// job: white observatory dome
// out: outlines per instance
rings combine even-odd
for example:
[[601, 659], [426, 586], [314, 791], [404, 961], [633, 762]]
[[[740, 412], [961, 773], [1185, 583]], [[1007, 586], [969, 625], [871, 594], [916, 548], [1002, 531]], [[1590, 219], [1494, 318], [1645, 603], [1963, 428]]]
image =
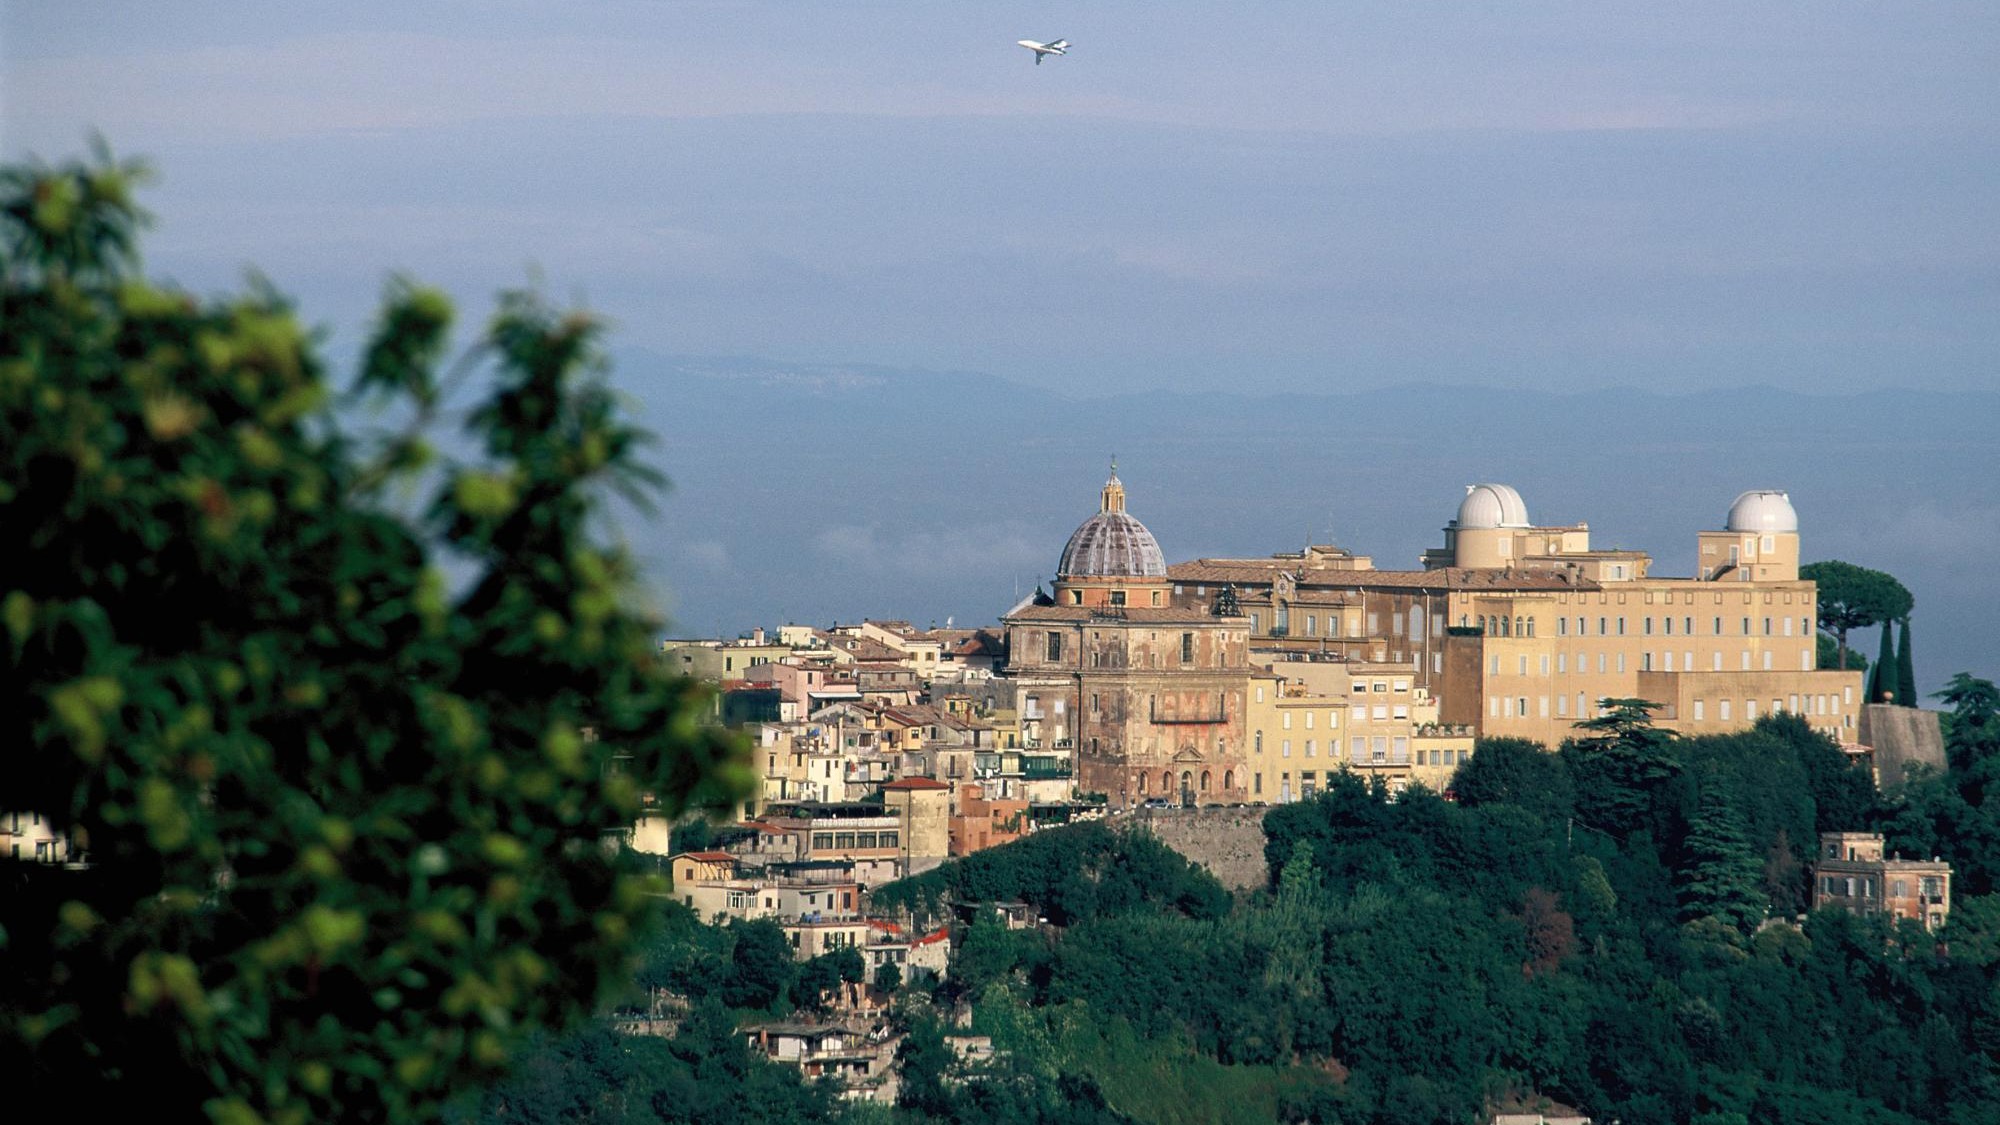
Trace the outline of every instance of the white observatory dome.
[[1799, 529], [1797, 515], [1786, 492], [1778, 490], [1752, 490], [1740, 494], [1729, 509], [1726, 526], [1729, 531], [1764, 533], [1779, 532], [1795, 532]]
[[1458, 510], [1455, 526], [1460, 530], [1479, 530], [1501, 528], [1525, 528], [1531, 526], [1524, 501], [1515, 489], [1505, 484], [1484, 483], [1467, 486], [1465, 496]]

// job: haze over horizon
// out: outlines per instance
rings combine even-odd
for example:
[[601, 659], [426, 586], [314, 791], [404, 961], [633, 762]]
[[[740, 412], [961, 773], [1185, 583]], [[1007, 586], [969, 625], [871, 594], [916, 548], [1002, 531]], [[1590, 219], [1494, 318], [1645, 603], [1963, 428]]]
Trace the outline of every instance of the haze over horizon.
[[[1411, 566], [1470, 479], [1517, 484], [1539, 519], [1583, 519], [1684, 573], [1677, 553], [1745, 487], [1790, 488], [1806, 522], [1806, 551], [1898, 572], [1917, 592], [1920, 675], [1927, 689], [1961, 667], [1992, 678], [2000, 619], [1983, 564], [2000, 553], [2000, 396], [2000, 7], [1979, 3], [1844, 8], [1532, 2], [1483, 11], [1429, 1], [1403, 5], [807, 5], [746, 1], [698, 3], [348, 5], [283, 11], [245, 3], [0, 5], [0, 159], [70, 156], [93, 131], [159, 167], [147, 269], [207, 293], [261, 270], [328, 331], [331, 360], [349, 362], [391, 272], [447, 288], [476, 325], [496, 291], [530, 278], [609, 317], [618, 385], [642, 402], [677, 490], [633, 536], [688, 626], [729, 631], [782, 616], [975, 613], [1049, 567], [1116, 450], [1133, 466], [1133, 504], [1176, 557], [1289, 549], [1314, 525], [1388, 566]], [[803, 405], [737, 388], [688, 403], [687, 356], [750, 357], [751, 365], [893, 372], [899, 392]], [[1013, 41], [1061, 35], [1072, 53], [1037, 67]], [[1339, 407], [1343, 395], [1374, 396], [1360, 419]], [[1944, 395], [1897, 408], [1883, 394]]]

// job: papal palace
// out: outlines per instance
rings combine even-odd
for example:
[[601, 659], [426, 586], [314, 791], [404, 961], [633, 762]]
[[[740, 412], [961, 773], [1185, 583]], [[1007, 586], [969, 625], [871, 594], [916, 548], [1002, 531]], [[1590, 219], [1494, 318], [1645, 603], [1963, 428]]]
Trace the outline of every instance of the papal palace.
[[1114, 808], [1159, 799], [1194, 803], [1277, 802], [1309, 795], [1334, 771], [1349, 769], [1444, 788], [1479, 736], [1516, 736], [1556, 746], [1609, 698], [1655, 701], [1659, 725], [1689, 734], [1741, 730], [1766, 713], [1794, 712], [1846, 745], [1855, 743], [1863, 680], [1859, 672], [1816, 670], [1814, 583], [1800, 578], [1799, 520], [1785, 492], [1756, 489], [1734, 499], [1717, 530], [1696, 531], [1698, 574], [1657, 576], [1643, 551], [1592, 549], [1588, 525], [1538, 526], [1518, 491], [1501, 483], [1471, 485], [1419, 570], [1380, 570], [1366, 557], [1325, 545], [1263, 558], [1204, 558], [1169, 566], [1154, 534], [1127, 510], [1125, 488], [1114, 472], [1103, 488], [1098, 509], [1067, 540], [1053, 585], [1007, 612], [1000, 674], [1016, 681], [1021, 738], [1028, 744], [1074, 750], [1077, 790], [1103, 794]]

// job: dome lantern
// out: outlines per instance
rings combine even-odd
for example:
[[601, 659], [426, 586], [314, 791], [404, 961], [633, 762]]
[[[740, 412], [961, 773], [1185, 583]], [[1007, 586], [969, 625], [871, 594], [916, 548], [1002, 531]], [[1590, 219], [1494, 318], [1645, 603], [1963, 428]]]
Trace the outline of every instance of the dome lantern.
[[1163, 552], [1151, 532], [1125, 510], [1125, 489], [1116, 474], [1114, 460], [1112, 472], [1101, 493], [1100, 510], [1076, 529], [1063, 549], [1057, 569], [1058, 579], [1081, 578], [1164, 578], [1167, 572]]

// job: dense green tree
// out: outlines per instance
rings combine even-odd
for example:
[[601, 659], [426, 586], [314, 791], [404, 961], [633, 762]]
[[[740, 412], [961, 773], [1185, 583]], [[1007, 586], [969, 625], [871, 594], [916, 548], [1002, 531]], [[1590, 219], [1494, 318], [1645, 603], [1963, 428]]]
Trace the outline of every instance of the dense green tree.
[[822, 1009], [830, 997], [844, 984], [860, 983], [864, 979], [866, 967], [860, 952], [850, 946], [811, 958], [799, 968], [794, 985], [798, 1006], [816, 1010]]
[[981, 910], [974, 915], [973, 921], [958, 934], [951, 975], [947, 983], [951, 992], [960, 996], [977, 996], [989, 986], [1017, 972], [1033, 972], [1047, 960], [1048, 948], [1042, 936], [1034, 930], [1011, 930], [990, 912]]
[[1955, 893], [1980, 896], [2000, 888], [2000, 690], [1989, 682], [1959, 672], [1938, 696], [1954, 708], [1944, 716], [1947, 769], [1940, 772], [1917, 768], [1894, 792], [1881, 817], [1881, 826], [1891, 846], [1907, 854], [1941, 856], [1955, 865]]
[[1900, 620], [1900, 633], [1897, 651], [1897, 689], [1896, 701], [1900, 706], [1915, 707], [1919, 705], [1910, 640], [1911, 622], [1907, 616]]
[[[429, 1117], [453, 1092], [494, 1075], [529, 1036], [583, 1016], [626, 976], [649, 906], [646, 877], [620, 871], [599, 840], [630, 825], [650, 791], [662, 813], [729, 805], [743, 790], [738, 741], [705, 726], [702, 688], [670, 677], [651, 654], [658, 623], [626, 608], [634, 564], [598, 538], [607, 488], [642, 499], [658, 479], [634, 460], [644, 436], [624, 421], [599, 374], [596, 321], [509, 293], [450, 378], [440, 378], [454, 313], [442, 293], [395, 283], [359, 363], [356, 410], [376, 403], [405, 425], [381, 441], [352, 433], [335, 413], [315, 335], [270, 286], [208, 300], [150, 282], [138, 270], [137, 167], [100, 151], [94, 162], [0, 170], [0, 537], [8, 544], [0, 599], [0, 789], [14, 808], [44, 815], [90, 865], [0, 864], [0, 1053], [17, 1095], [91, 1118], [143, 1105], [173, 1118], [378, 1120]], [[466, 419], [465, 455], [447, 464], [430, 454], [428, 427], [447, 410]], [[474, 401], [450, 400], [462, 377], [484, 380]]]
[[1945, 688], [1933, 695], [1953, 708], [1946, 718], [1946, 741], [1950, 760], [1955, 769], [1966, 770], [1987, 759], [2000, 755], [2000, 686], [1961, 671], [1955, 675]]
[[886, 993], [894, 993], [903, 986], [903, 975], [900, 966], [892, 962], [885, 962], [877, 968], [873, 983], [876, 988]]
[[457, 1109], [447, 1121], [491, 1125], [795, 1125], [854, 1120], [833, 1086], [804, 1082], [797, 1067], [763, 1060], [748, 1048], [727, 1011], [712, 1003], [695, 1006], [672, 1038], [618, 1035], [601, 1022], [590, 1023], [572, 1034], [536, 1043], [506, 1080], [492, 1087], [474, 1104]]
[[1734, 931], [1739, 940], [1754, 931], [1768, 913], [1768, 899], [1763, 889], [1759, 860], [1747, 840], [1741, 819], [1720, 791], [1720, 784], [1706, 788], [1684, 845], [1684, 858], [1677, 876], [1681, 919], [1686, 922], [1713, 919]]
[[1914, 598], [1907, 589], [1891, 575], [1837, 560], [1809, 563], [1800, 568], [1800, 577], [1817, 585], [1817, 613], [1819, 627], [1836, 637], [1838, 649], [1835, 667], [1844, 665], [1849, 630], [1882, 624], [1908, 616], [1914, 605]]
[[900, 1080], [897, 1105], [926, 1118], [950, 1120], [954, 1107], [950, 1083], [955, 1068], [953, 1055], [943, 1040], [943, 1027], [933, 1018], [919, 1014], [911, 1020], [897, 1052]]
[[1473, 755], [1454, 772], [1451, 784], [1452, 796], [1467, 807], [1495, 803], [1513, 804], [1543, 816], [1566, 817], [1573, 811], [1574, 789], [1565, 760], [1538, 743], [1524, 739], [1499, 737], [1478, 739]]
[[1126, 832], [1102, 822], [1094, 821], [1035, 833], [1009, 847], [988, 849], [877, 889], [870, 899], [878, 909], [909, 911], [921, 918], [938, 917], [947, 901], [963, 903], [1022, 901], [1034, 904], [1054, 923], [1060, 925], [1142, 909], [1170, 909], [1193, 917], [1214, 918], [1229, 911], [1229, 894], [1212, 875], [1147, 834]]
[[786, 934], [777, 923], [768, 919], [733, 922], [727, 929], [732, 941], [727, 969], [720, 981], [719, 1000], [731, 1008], [770, 1009], [792, 991], [798, 972]]
[[[1877, 803], [1875, 784], [1868, 767], [1850, 759], [1831, 736], [1812, 727], [1804, 716], [1791, 712], [1777, 712], [1758, 717], [1753, 731], [1784, 743], [1784, 751], [1767, 754], [1789, 753], [1801, 769], [1813, 810], [1812, 824], [1802, 832], [1798, 825], [1788, 825], [1796, 842], [1810, 847], [1820, 832], [1852, 831], [1871, 822]], [[1789, 783], [1780, 776], [1779, 784]]]
[[1816, 638], [1816, 666], [1821, 670], [1867, 670], [1869, 664], [1865, 656], [1859, 652], [1849, 649], [1844, 651], [1844, 669], [1842, 664], [1843, 652], [1835, 638], [1820, 632]]
[[1872, 703], [1894, 703], [1898, 692], [1899, 680], [1894, 648], [1894, 621], [1886, 621], [1881, 624], [1878, 655], [1869, 677], [1866, 692], [1866, 701]]
[[716, 844], [717, 834], [715, 825], [705, 818], [694, 818], [674, 827], [670, 833], [670, 853], [708, 850]]
[[1652, 713], [1659, 705], [1645, 699], [1606, 699], [1603, 714], [1575, 724], [1585, 735], [1565, 745], [1564, 755], [1575, 784], [1577, 817], [1588, 826], [1619, 836], [1649, 821], [1656, 795], [1682, 768], [1673, 750], [1674, 734], [1652, 726]]

